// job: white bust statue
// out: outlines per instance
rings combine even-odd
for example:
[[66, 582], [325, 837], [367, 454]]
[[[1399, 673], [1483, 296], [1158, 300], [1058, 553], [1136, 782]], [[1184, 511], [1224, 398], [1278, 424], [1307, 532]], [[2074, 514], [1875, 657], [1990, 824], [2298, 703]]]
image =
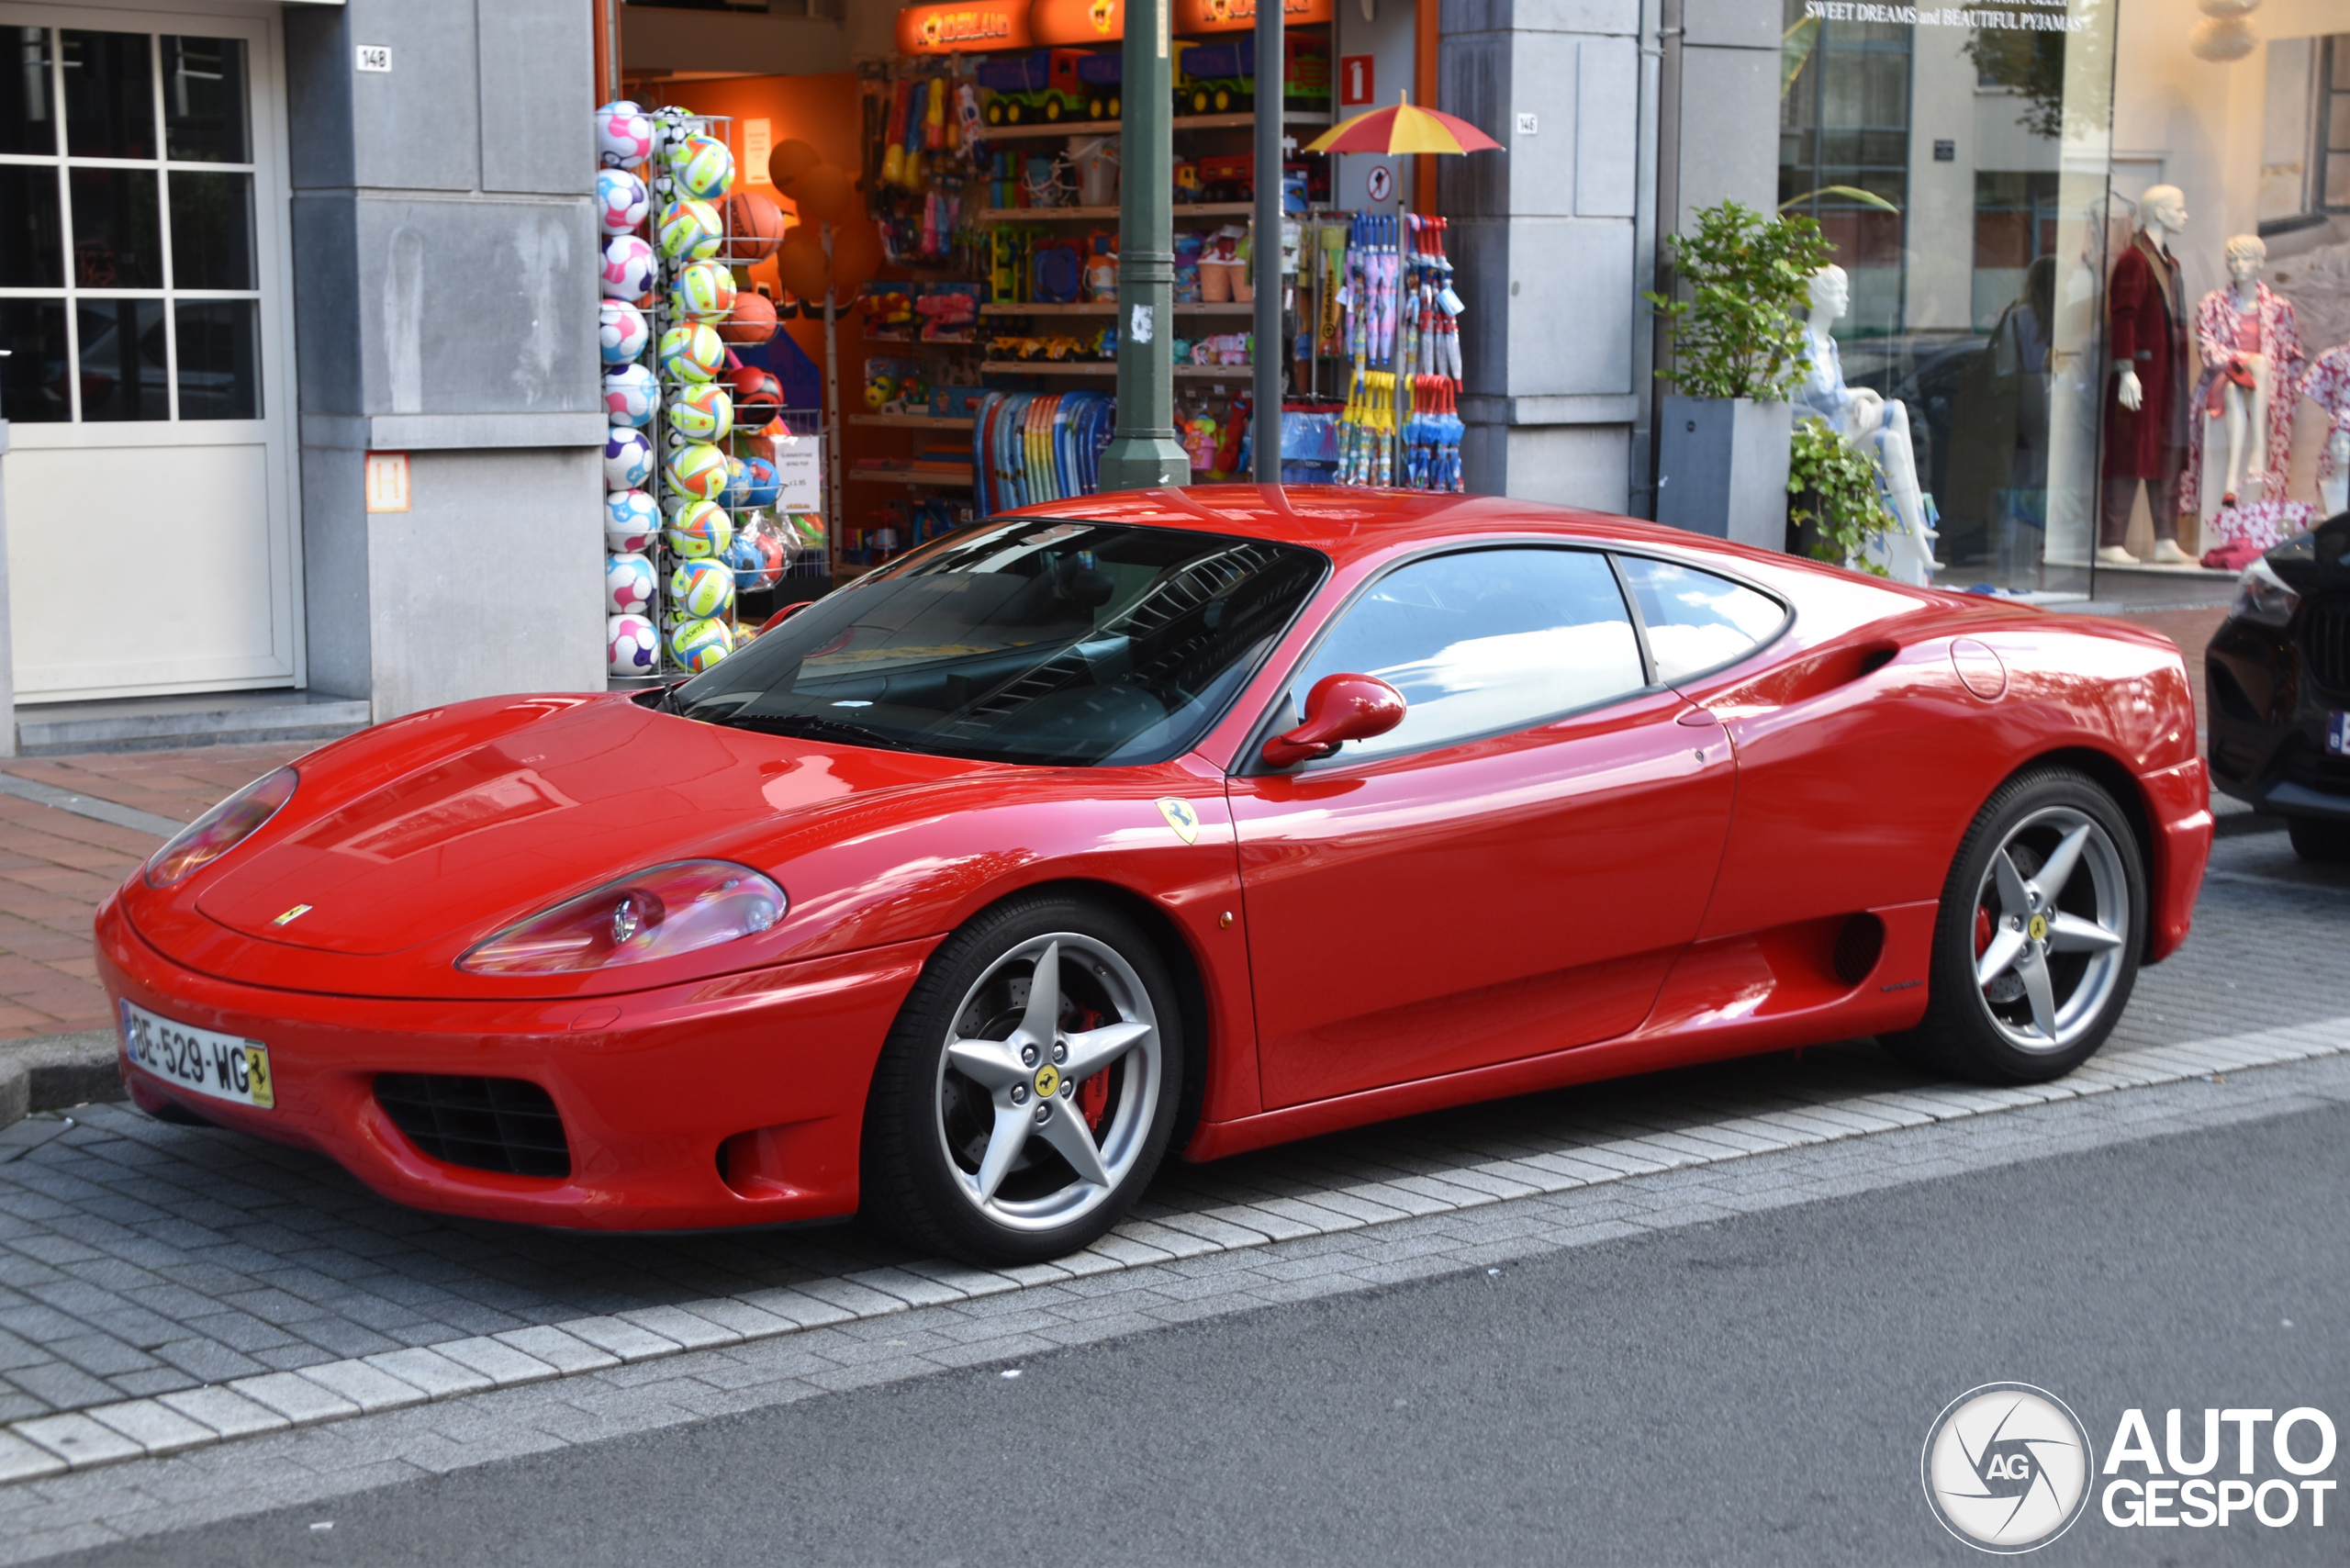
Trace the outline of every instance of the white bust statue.
[[1806, 329], [1810, 366], [1807, 379], [1795, 394], [1798, 419], [1807, 410], [1825, 419], [1845, 437], [1874, 457], [1888, 503], [1899, 525], [1889, 536], [1865, 552], [1897, 580], [1918, 586], [1931, 586], [1935, 532], [1928, 523], [1917, 475], [1907, 412], [1900, 401], [1889, 402], [1873, 389], [1850, 387], [1843, 379], [1839, 349], [1830, 329], [1850, 309], [1850, 279], [1841, 267], [1831, 265], [1813, 274]]

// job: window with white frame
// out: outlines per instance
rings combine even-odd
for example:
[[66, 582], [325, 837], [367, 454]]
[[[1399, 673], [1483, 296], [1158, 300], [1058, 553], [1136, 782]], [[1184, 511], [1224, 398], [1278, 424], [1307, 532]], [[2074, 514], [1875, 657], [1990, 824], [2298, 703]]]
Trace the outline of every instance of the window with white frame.
[[242, 39], [20, 25], [0, 28], [0, 417], [25, 422], [254, 420], [262, 416], [252, 135], [246, 43]]

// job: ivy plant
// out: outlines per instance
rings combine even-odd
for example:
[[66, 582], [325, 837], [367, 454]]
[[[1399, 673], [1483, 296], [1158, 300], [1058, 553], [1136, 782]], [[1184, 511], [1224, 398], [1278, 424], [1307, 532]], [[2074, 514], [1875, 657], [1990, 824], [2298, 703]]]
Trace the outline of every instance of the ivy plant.
[[1684, 299], [1649, 291], [1643, 297], [1673, 329], [1673, 364], [1657, 373], [1682, 393], [1697, 398], [1784, 399], [1800, 384], [1807, 369], [1804, 323], [1811, 276], [1832, 260], [1832, 251], [1815, 220], [1801, 214], [1770, 218], [1736, 201], [1696, 211], [1695, 232], [1666, 239]]
[[1860, 557], [1865, 543], [1897, 527], [1897, 521], [1879, 495], [1877, 469], [1871, 457], [1818, 416], [1800, 420], [1793, 432], [1788, 489], [1792, 496], [1817, 502], [1817, 513], [1799, 504], [1790, 506], [1790, 523], [1798, 529], [1807, 521], [1818, 525], [1818, 538], [1812, 548], [1814, 557], [1886, 577], [1885, 568]]

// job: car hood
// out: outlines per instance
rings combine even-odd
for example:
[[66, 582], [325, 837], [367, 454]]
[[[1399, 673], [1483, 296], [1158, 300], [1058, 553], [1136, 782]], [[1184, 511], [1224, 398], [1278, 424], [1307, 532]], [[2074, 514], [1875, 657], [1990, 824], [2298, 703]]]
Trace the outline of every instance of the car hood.
[[989, 766], [957, 759], [829, 746], [690, 722], [621, 699], [565, 704], [488, 740], [457, 723], [442, 756], [430, 756], [429, 736], [405, 736], [412, 754], [426, 740], [420, 764], [386, 778], [381, 769], [309, 768], [283, 818], [204, 878], [195, 906], [207, 921], [268, 943], [362, 958], [401, 953], [464, 928], [474, 940], [603, 881], [667, 860], [719, 855], [787, 819], [863, 797], [932, 783]]

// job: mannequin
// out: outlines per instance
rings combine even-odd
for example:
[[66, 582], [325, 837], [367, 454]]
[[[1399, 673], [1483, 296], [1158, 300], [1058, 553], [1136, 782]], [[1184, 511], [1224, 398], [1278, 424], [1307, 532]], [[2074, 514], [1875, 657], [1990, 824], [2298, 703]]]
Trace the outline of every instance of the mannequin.
[[[2274, 293], [2260, 279], [2266, 257], [2265, 243], [2255, 236], [2241, 235], [2228, 241], [2225, 252], [2231, 286], [2206, 295], [2196, 310], [2195, 331], [2202, 369], [2190, 406], [2204, 411], [2191, 442], [2179, 503], [2183, 512], [2199, 516], [2204, 448], [2201, 427], [2213, 419], [2222, 422], [2225, 445], [2221, 508], [2233, 509], [2239, 501], [2282, 500], [2293, 416], [2292, 388], [2299, 383], [2303, 354], [2291, 304]], [[2224, 515], [2218, 521], [2223, 532], [2234, 533]]]
[[1886, 497], [1899, 526], [1865, 551], [1897, 580], [1917, 586], [1932, 586], [1935, 531], [1930, 526], [1917, 476], [1907, 409], [1899, 401], [1888, 403], [1874, 389], [1848, 387], [1841, 374], [1840, 351], [1830, 329], [1849, 308], [1851, 286], [1842, 268], [1831, 264], [1812, 275], [1806, 330], [1810, 371], [1794, 396], [1799, 409], [1818, 414], [1854, 444], [1874, 454]]
[[2300, 386], [2301, 394], [2318, 404], [2330, 417], [2330, 430], [2321, 451], [2318, 466], [2318, 486], [2323, 516], [2333, 517], [2350, 509], [2350, 343], [2321, 353]]
[[2193, 564], [2177, 542], [2179, 483], [2187, 461], [2188, 379], [2187, 320], [2178, 263], [2170, 252], [2170, 241], [2188, 221], [2183, 193], [2177, 186], [2158, 185], [2147, 189], [2140, 204], [2141, 225], [2115, 263], [2108, 289], [2108, 344], [2115, 367], [2115, 406], [2109, 409], [2102, 468], [2098, 561], [2112, 565], [2136, 565], [2124, 544], [2133, 502], [2141, 483], [2145, 487], [2156, 543], [2151, 559], [2161, 564]]

